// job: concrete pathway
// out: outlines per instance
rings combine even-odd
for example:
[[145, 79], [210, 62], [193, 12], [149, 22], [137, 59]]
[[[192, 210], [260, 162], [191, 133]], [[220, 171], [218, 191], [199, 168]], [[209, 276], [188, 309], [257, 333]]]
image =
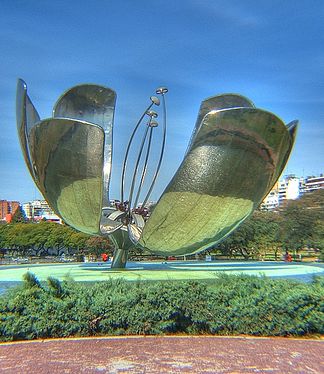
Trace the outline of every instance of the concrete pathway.
[[117, 337], [35, 341], [22, 343], [0, 344], [0, 372], [17, 374], [22, 373], [52, 373], [170, 373], [300, 373], [324, 373], [324, 339], [306, 339], [270, 338], [194, 336], [190, 337], [178, 336], [168, 337]]
[[48, 276], [52, 276], [62, 280], [70, 277], [77, 281], [102, 281], [111, 278], [123, 278], [128, 281], [147, 280], [171, 280], [206, 279], [215, 279], [220, 272], [225, 272], [231, 274], [264, 275], [275, 278], [293, 278], [306, 281], [311, 280], [313, 275], [324, 275], [324, 265], [319, 263], [298, 263], [294, 262], [290, 263], [277, 261], [269, 261], [265, 262], [255, 261], [215, 261], [211, 262], [195, 261], [171, 261], [167, 262], [128, 262], [126, 270], [110, 269], [111, 263], [74, 263], [64, 264], [14, 265], [8, 266], [4, 265], [0, 266], [0, 284], [6, 282], [18, 282], [22, 280], [22, 276], [28, 271], [32, 272], [41, 280], [46, 280]]

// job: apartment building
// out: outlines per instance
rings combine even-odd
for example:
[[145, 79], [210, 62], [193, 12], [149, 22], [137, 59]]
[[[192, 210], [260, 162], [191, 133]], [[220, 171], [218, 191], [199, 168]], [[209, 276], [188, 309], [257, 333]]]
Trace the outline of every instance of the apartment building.
[[27, 218], [31, 220], [40, 220], [45, 219], [50, 221], [61, 222], [61, 219], [55, 213], [45, 200], [33, 200], [33, 201], [22, 204], [22, 208]]
[[319, 189], [324, 189], [324, 178], [323, 174], [318, 175], [320, 176], [313, 176], [307, 177], [304, 183], [304, 192], [306, 193], [315, 191]]
[[293, 200], [297, 199], [303, 195], [303, 194], [312, 192], [319, 189], [324, 189], [324, 177], [322, 173], [318, 176], [300, 177], [300, 178], [293, 175], [288, 175], [278, 182], [277, 182], [273, 188], [260, 205], [260, 210], [273, 210], [277, 208], [281, 205], [287, 200]]
[[3, 221], [10, 222], [17, 209], [19, 209], [20, 204], [18, 201], [14, 201], [0, 200], [0, 221]]
[[301, 195], [301, 189], [302, 191], [301, 184], [301, 179], [297, 177], [294, 175], [288, 175], [281, 181], [279, 181], [278, 186], [278, 193], [279, 205], [281, 205], [284, 200], [293, 200], [298, 199]]
[[277, 182], [269, 193], [265, 198], [261, 204], [260, 206], [260, 210], [274, 210], [279, 207], [279, 182]]

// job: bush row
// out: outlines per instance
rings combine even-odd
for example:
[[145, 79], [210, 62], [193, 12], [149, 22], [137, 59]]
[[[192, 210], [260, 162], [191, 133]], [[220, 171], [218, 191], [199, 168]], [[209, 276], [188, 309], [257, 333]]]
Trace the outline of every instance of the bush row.
[[243, 275], [237, 276], [221, 274], [211, 283], [207, 284], [201, 281], [167, 282], [145, 282], [131, 283], [120, 280], [112, 280], [89, 285], [80, 284], [70, 280], [61, 282], [51, 277], [47, 282], [41, 283], [32, 273], [26, 273], [22, 286], [8, 291], [0, 299], [0, 337], [1, 341], [76, 336], [114, 335], [135, 334], [209, 334], [226, 335], [243, 334], [269, 336], [279, 336], [315, 334], [324, 334], [324, 278], [315, 278], [311, 285], [285, 280], [272, 280], [265, 277], [247, 276]]

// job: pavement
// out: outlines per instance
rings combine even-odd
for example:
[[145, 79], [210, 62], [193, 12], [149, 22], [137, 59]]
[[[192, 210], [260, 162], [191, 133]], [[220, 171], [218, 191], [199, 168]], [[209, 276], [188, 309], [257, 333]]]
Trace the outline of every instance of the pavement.
[[301, 373], [324, 373], [324, 339], [263, 338], [247, 337], [183, 336], [136, 336], [132, 337], [114, 337], [71, 339], [57, 339], [0, 344], [0, 372], [17, 374], [22, 373], [52, 373], [172, 373]]
[[157, 262], [134, 262], [128, 261], [126, 270], [114, 269], [110, 269], [111, 263], [107, 262], [55, 264], [42, 264], [4, 265], [0, 266], [0, 288], [10, 287], [10, 283], [22, 281], [22, 277], [27, 271], [31, 271], [41, 280], [45, 280], [50, 276], [54, 277], [61, 280], [68, 278], [72, 278], [76, 281], [87, 282], [103, 281], [116, 278], [122, 278], [128, 281], [149, 280], [182, 280], [197, 279], [206, 280], [215, 279], [219, 273], [233, 274], [264, 275], [273, 278], [287, 278], [296, 279], [302, 281], [311, 281], [314, 275], [324, 276], [324, 264], [318, 263], [306, 263], [275, 261], [214, 261], [210, 262], [202, 261], [179, 261]]

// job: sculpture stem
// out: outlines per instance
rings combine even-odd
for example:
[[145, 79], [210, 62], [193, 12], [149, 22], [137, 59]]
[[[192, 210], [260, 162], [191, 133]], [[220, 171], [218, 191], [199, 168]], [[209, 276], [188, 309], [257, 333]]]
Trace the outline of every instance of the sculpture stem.
[[116, 248], [114, 252], [112, 266], [111, 264], [111, 268], [118, 269], [124, 269], [126, 266], [126, 264], [128, 256], [128, 250], [126, 249], [120, 248]]
[[167, 113], [166, 108], [166, 104], [165, 95], [162, 91], [163, 114], [163, 137], [159, 160], [158, 163], [154, 176], [148, 191], [145, 197], [141, 206], [141, 209], [143, 209], [148, 200], [150, 196], [156, 181], [157, 177], [159, 173], [164, 153], [166, 138], [167, 125], [166, 120]]
[[124, 197], [125, 177], [125, 173], [127, 165], [128, 157], [131, 145], [136, 132], [140, 125], [147, 112], [150, 110], [154, 103], [152, 102], [145, 110], [140, 118], [137, 123], [132, 133], [129, 141], [127, 146], [125, 155], [122, 169], [121, 186], [121, 203], [125, 202], [124, 201]]
[[143, 168], [140, 182], [136, 196], [135, 201], [133, 205], [133, 208], [136, 208], [138, 203], [139, 198], [141, 191], [145, 178], [147, 170], [148, 161], [150, 153], [152, 139], [152, 135], [153, 127], [150, 127], [150, 130], [148, 144], [146, 152], [146, 155]]
[[144, 147], [147, 137], [148, 131], [150, 127], [148, 125], [143, 136], [142, 142], [141, 143], [139, 153], [136, 162], [132, 180], [131, 184], [130, 193], [128, 200], [129, 202], [128, 211], [129, 217], [131, 213], [131, 208], [133, 196], [136, 180], [138, 169], [141, 159]]

